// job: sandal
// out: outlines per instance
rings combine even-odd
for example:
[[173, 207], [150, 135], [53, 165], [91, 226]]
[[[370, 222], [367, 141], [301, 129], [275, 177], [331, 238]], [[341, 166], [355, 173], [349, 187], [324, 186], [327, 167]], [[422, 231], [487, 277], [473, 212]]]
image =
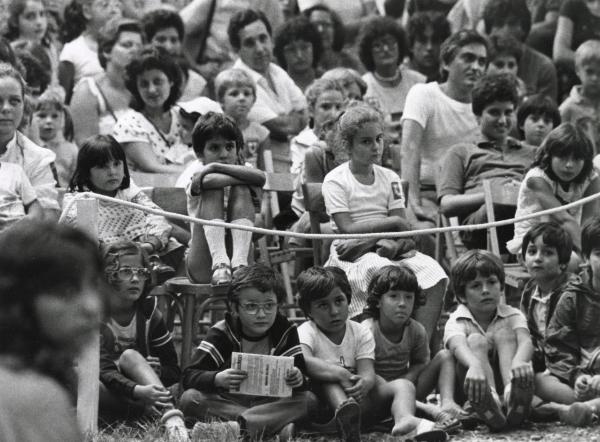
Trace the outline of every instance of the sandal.
[[472, 402], [471, 405], [477, 414], [492, 431], [498, 431], [502, 429], [506, 426], [506, 418], [503, 414], [498, 396], [493, 394], [491, 389], [488, 384], [484, 392], [484, 396], [481, 402]]
[[215, 265], [212, 269], [211, 286], [222, 286], [230, 284], [232, 279], [232, 274], [231, 270], [230, 265], [224, 263], [220, 263]]
[[457, 431], [461, 428], [461, 423], [450, 411], [446, 410], [442, 410], [434, 416], [436, 427], [448, 433], [452, 433]]
[[512, 427], [520, 425], [528, 418], [531, 411], [531, 403], [533, 399], [534, 392], [533, 385], [527, 388], [522, 388], [512, 380], [508, 387], [509, 388], [508, 399], [506, 402], [507, 408], [507, 413], [506, 417], [507, 425], [512, 428]]

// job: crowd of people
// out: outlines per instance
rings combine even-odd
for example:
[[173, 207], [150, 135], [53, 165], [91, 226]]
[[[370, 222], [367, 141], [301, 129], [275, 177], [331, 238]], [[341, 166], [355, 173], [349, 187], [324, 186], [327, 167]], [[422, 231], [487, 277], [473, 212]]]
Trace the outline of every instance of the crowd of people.
[[[590, 426], [600, 415], [600, 330], [595, 320], [600, 304], [600, 199], [498, 228], [499, 257], [488, 251], [486, 230], [463, 230], [458, 238], [466, 251], [456, 259], [441, 259], [431, 235], [371, 239], [371, 233], [406, 232], [434, 226], [454, 217], [461, 226], [485, 223], [490, 209], [498, 221], [560, 207], [600, 192], [600, 0], [70, 0], [0, 0], [0, 251], [0, 410], [0, 440], [81, 440], [72, 407], [74, 358], [100, 325], [101, 346], [99, 411], [104, 421], [159, 418], [169, 441], [197, 439], [208, 425], [219, 425], [234, 436], [291, 438], [299, 432], [338, 434], [345, 441], [359, 441], [361, 432], [376, 428], [396, 436], [435, 441], [481, 422], [494, 431], [516, 428], [527, 420], [558, 420], [574, 426]], [[322, 233], [363, 234], [365, 238], [325, 242], [322, 265], [299, 268], [293, 285], [306, 320], [297, 327], [279, 309], [286, 293], [280, 276], [273, 269], [255, 263], [252, 226], [265, 226], [267, 201], [262, 192], [269, 172], [292, 174], [297, 190], [277, 195], [280, 210], [274, 225], [300, 234], [312, 231], [302, 189], [306, 183], [321, 183], [325, 210], [320, 215]], [[182, 367], [160, 302], [148, 294], [158, 277], [177, 275], [229, 291], [226, 317], [212, 325], [186, 367]], [[280, 398], [236, 394], [248, 373], [232, 366], [232, 352], [293, 357], [293, 368], [282, 374], [292, 396]], [[190, 217], [227, 222], [239, 229], [193, 223], [187, 229], [160, 216], [122, 205], [120, 201], [158, 208], [143, 187], [149, 176], [154, 186], [182, 188]], [[505, 262], [520, 263], [530, 275], [517, 307], [504, 304]], [[77, 205], [89, 192], [114, 198], [98, 202], [96, 238], [90, 239], [78, 229], [83, 221]], [[289, 240], [289, 248], [307, 245], [298, 236]], [[486, 203], [486, 184], [491, 186], [492, 210]]]

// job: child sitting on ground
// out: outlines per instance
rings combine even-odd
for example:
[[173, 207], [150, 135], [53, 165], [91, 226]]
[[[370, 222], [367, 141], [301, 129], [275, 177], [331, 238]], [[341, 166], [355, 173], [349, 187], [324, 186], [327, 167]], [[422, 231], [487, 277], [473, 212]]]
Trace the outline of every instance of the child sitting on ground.
[[[182, 385], [185, 390], [180, 403], [186, 416], [201, 420], [212, 416], [229, 422], [228, 426], [237, 435], [241, 433], [247, 438], [269, 437], [279, 432], [280, 440], [287, 440], [294, 435], [294, 423], [300, 423], [308, 417], [310, 405], [315, 401], [313, 394], [303, 390], [305, 365], [296, 327], [277, 311], [285, 295], [281, 278], [274, 270], [262, 265], [251, 265], [234, 273], [228, 296], [231, 312], [226, 313], [225, 319], [212, 326], [206, 337], [198, 347], [189, 366], [184, 369]], [[232, 352], [294, 357], [294, 366], [285, 376], [285, 383], [294, 389], [291, 397], [279, 398], [243, 395], [229, 392], [239, 386], [248, 375], [245, 371], [231, 368]], [[200, 422], [192, 433], [199, 433], [204, 426]]]
[[[415, 385], [417, 402], [417, 408], [430, 415], [446, 430], [454, 429], [459, 424], [457, 419], [463, 415], [463, 410], [454, 402], [455, 380], [455, 361], [448, 349], [440, 350], [431, 360], [428, 338], [425, 328], [411, 317], [415, 309], [425, 302], [414, 272], [404, 265], [384, 267], [376, 271], [369, 285], [367, 303], [363, 315], [369, 317], [362, 322], [369, 327], [375, 339], [375, 373], [388, 382], [401, 378], [409, 380]], [[429, 404], [423, 402], [437, 385], [441, 398], [441, 407]]]
[[[501, 302], [504, 288], [505, 276], [503, 262], [496, 256], [484, 250], [470, 250], [457, 259], [451, 270], [451, 282], [453, 291], [459, 304], [455, 312], [451, 314], [445, 326], [444, 345], [452, 352], [458, 363], [458, 379], [464, 379], [464, 395], [476, 413], [492, 430], [496, 431], [522, 423], [528, 416], [534, 389], [534, 376], [531, 363], [533, 347], [525, 316], [518, 310]], [[507, 411], [505, 415], [497, 392], [501, 392]]]
[[560, 105], [559, 109], [563, 122], [571, 122], [583, 127], [593, 144], [595, 154], [598, 156], [600, 147], [600, 85], [599, 81], [600, 75], [600, 41], [596, 40], [588, 40], [580, 45], [575, 52], [575, 67], [576, 73], [581, 81], [581, 85], [573, 86], [569, 97]]
[[170, 333], [167, 329], [155, 297], [147, 297], [150, 275], [148, 257], [139, 245], [129, 240], [106, 245], [103, 253], [105, 275], [112, 289], [108, 296], [109, 314], [101, 328], [100, 411], [114, 418], [122, 419], [144, 416], [162, 416], [161, 420], [167, 429], [169, 441], [188, 441], [181, 411], [175, 409], [173, 393], [176, 389], [181, 374], [173, 341]]
[[27, 216], [41, 220], [43, 217], [43, 209], [38, 201], [36, 193], [22, 167], [18, 164], [0, 161], [0, 231], [4, 229]]
[[581, 234], [582, 254], [588, 269], [581, 274], [581, 279], [567, 284], [562, 293], [546, 331], [545, 352], [545, 360], [549, 375], [553, 376], [562, 382], [561, 390], [570, 389], [574, 403], [564, 407], [560, 413], [561, 420], [568, 424], [579, 426], [590, 425], [595, 417], [600, 411], [600, 365], [598, 356], [600, 355], [600, 328], [597, 321], [600, 316], [600, 246], [600, 218], [594, 217], [584, 226]]
[[244, 145], [242, 152], [243, 159], [255, 168], [265, 169], [263, 162], [263, 152], [269, 148], [269, 129], [257, 122], [248, 120], [248, 114], [256, 100], [256, 86], [249, 74], [243, 70], [232, 68], [220, 72], [215, 79], [215, 87], [217, 98], [223, 109], [223, 113], [233, 119], [243, 135]]
[[[261, 188], [265, 182], [265, 174], [260, 170], [243, 165], [240, 156], [244, 146], [242, 134], [233, 120], [226, 116], [209, 112], [198, 119], [193, 132], [193, 147], [197, 157], [203, 162], [187, 186], [188, 212], [192, 216], [206, 220], [221, 221], [227, 219], [230, 223], [242, 226], [253, 226], [255, 219], [255, 207], [253, 200], [257, 193], [256, 187]], [[201, 283], [210, 282], [213, 286], [225, 285], [231, 282], [232, 272], [243, 266], [247, 266], [252, 236], [252, 232], [238, 229], [231, 229], [233, 250], [231, 260], [227, 253], [224, 227], [201, 225], [194, 223], [192, 227], [192, 237], [187, 262], [188, 274], [193, 281]]]
[[519, 107], [517, 111], [517, 124], [521, 137], [523, 143], [533, 147], [537, 147], [541, 145], [543, 141], [550, 131], [561, 123], [561, 118], [556, 104], [550, 97], [543, 95], [535, 95], [527, 97]]
[[[444, 440], [444, 432], [437, 429], [433, 422], [415, 417], [415, 387], [409, 379], [398, 379], [388, 382], [375, 374], [374, 362], [375, 354], [375, 340], [367, 325], [348, 320], [348, 308], [351, 298], [350, 284], [343, 270], [333, 267], [312, 267], [300, 274], [297, 281], [299, 295], [298, 303], [309, 320], [301, 325], [298, 331], [307, 367], [307, 372], [325, 403], [335, 411], [333, 421], [336, 425], [340, 438], [345, 441], [360, 441], [361, 420], [365, 428], [392, 414], [394, 423], [391, 435], [410, 437], [425, 433], [440, 437], [434, 440]], [[427, 348], [426, 332], [422, 329], [424, 340]]]
[[69, 118], [68, 111], [61, 98], [58, 94], [48, 91], [40, 97], [35, 105], [33, 119], [39, 133], [40, 145], [54, 152], [56, 155], [55, 165], [57, 174], [57, 178], [59, 187], [67, 187], [76, 168], [78, 149], [76, 145], [66, 138], [64, 133], [65, 123]]

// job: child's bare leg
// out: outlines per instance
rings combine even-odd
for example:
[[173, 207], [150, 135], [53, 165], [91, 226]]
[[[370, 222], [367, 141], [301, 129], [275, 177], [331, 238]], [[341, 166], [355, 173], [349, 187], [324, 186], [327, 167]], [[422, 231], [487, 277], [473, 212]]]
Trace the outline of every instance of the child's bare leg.
[[495, 332], [493, 336], [493, 342], [498, 354], [498, 362], [500, 374], [503, 382], [503, 387], [506, 391], [507, 386], [510, 385], [512, 377], [511, 372], [512, 361], [517, 350], [517, 341], [515, 332], [513, 330], [501, 329]]
[[[237, 186], [232, 186], [229, 198], [228, 207], [228, 218], [232, 224], [247, 226], [253, 226], [255, 218], [255, 210], [252, 201], [249, 186], [245, 185], [239, 185]], [[231, 233], [233, 246], [231, 264], [232, 268], [248, 265], [248, 259], [252, 237], [252, 232], [238, 229], [232, 229]]]
[[[230, 264], [225, 245], [225, 229], [222, 227], [204, 226], [193, 223], [191, 227], [192, 233], [192, 239], [187, 258], [187, 272], [194, 282], [201, 283], [210, 283], [212, 275], [212, 268], [215, 264], [222, 263]], [[202, 219], [223, 221], [224, 206], [223, 205], [223, 189], [211, 190], [203, 191], [202, 196], [202, 201], [196, 217]]]
[[408, 380], [400, 379], [389, 382], [385, 382], [379, 378], [374, 388], [374, 392], [377, 396], [379, 402], [386, 405], [391, 400], [390, 412], [394, 420], [394, 426], [392, 430], [392, 435], [397, 436], [404, 435], [414, 430], [419, 423], [419, 419], [415, 417], [416, 399], [416, 392], [414, 384]]
[[323, 395], [327, 402], [334, 410], [343, 403], [349, 399], [347, 395], [340, 384], [336, 383], [325, 383], [321, 385], [321, 390]]
[[455, 383], [456, 377], [455, 360], [450, 351], [441, 349], [425, 368], [419, 376], [416, 386], [417, 399], [422, 401], [426, 399], [427, 395], [435, 388], [436, 382], [441, 398], [441, 407], [432, 406], [418, 402], [416, 407], [434, 416], [441, 411], [446, 411], [454, 417], [458, 417], [463, 411], [461, 407], [454, 401]]
[[495, 389], [495, 383], [493, 370], [490, 363], [488, 355], [489, 346], [487, 338], [480, 334], [473, 333], [467, 337], [467, 344], [478, 361], [480, 361], [481, 365], [484, 370], [487, 382], [489, 386]]
[[535, 388], [536, 396], [546, 402], [562, 404], [573, 404], [576, 400], [574, 391], [569, 385], [565, 384], [555, 377], [548, 373], [539, 373], [535, 375]]
[[[439, 320], [442, 308], [444, 296], [448, 280], [447, 279], [443, 279], [433, 286], [423, 291], [426, 297], [426, 304], [421, 306], [415, 310], [414, 319], [423, 325], [427, 331], [429, 342], [432, 343], [432, 338], [436, 332], [437, 328], [437, 324]], [[434, 354], [438, 349], [432, 349]]]

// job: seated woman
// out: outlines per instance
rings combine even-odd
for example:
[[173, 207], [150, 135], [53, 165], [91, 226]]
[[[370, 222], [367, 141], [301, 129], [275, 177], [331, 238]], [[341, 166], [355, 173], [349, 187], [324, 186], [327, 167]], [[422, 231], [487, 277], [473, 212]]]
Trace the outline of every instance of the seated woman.
[[297, 17], [283, 23], [275, 32], [274, 45], [273, 52], [279, 65], [286, 70], [289, 75], [303, 92], [317, 77], [316, 67], [322, 51], [321, 39], [315, 26], [306, 17]]
[[[339, 233], [365, 234], [379, 232], [408, 231], [410, 226], [405, 217], [405, 199], [398, 174], [379, 165], [383, 150], [383, 123], [381, 114], [368, 106], [359, 105], [348, 109], [338, 120], [339, 143], [348, 151], [349, 160], [332, 170], [325, 178], [322, 191], [328, 215], [332, 216], [332, 228]], [[368, 284], [375, 271], [384, 266], [402, 262], [413, 270], [426, 296], [426, 304], [420, 308], [415, 317], [426, 329], [431, 339], [440, 314], [447, 277], [440, 265], [431, 258], [418, 252], [414, 241], [410, 238], [396, 239], [371, 239], [337, 240], [333, 242], [327, 266], [339, 267], [346, 272], [352, 288], [352, 301], [349, 307], [350, 316], [361, 314], [366, 302]]]
[[133, 169], [153, 173], [169, 173], [178, 174], [182, 172], [184, 164], [195, 158], [190, 148], [181, 141], [179, 114], [174, 106], [180, 96], [182, 81], [181, 73], [176, 61], [159, 48], [147, 47], [126, 68], [126, 85], [133, 97], [132, 108], [119, 118], [113, 130], [113, 135], [122, 146]]

